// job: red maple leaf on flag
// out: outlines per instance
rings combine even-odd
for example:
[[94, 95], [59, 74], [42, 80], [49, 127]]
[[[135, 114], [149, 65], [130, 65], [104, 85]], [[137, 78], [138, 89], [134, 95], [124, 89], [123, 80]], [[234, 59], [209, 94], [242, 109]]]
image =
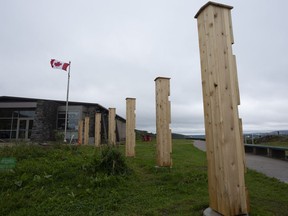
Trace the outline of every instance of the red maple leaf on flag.
[[61, 62], [57, 62], [53, 64], [57, 67], [58, 67], [62, 65], [62, 63]]

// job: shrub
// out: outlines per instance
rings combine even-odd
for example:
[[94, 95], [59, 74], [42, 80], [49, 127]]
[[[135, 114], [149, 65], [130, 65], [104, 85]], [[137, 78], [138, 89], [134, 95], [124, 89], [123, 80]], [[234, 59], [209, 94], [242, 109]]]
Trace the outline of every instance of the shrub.
[[101, 172], [102, 172], [108, 175], [123, 175], [127, 174], [131, 171], [130, 170], [127, 165], [124, 157], [118, 149], [109, 146], [104, 148], [101, 151], [100, 159], [94, 157], [94, 161], [92, 163], [92, 169], [94, 173]]

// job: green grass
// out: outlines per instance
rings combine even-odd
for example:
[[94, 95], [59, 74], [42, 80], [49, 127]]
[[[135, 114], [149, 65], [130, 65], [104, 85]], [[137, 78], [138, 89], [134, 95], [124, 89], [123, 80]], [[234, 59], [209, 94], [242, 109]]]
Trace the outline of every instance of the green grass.
[[[100, 158], [100, 150], [90, 146], [73, 147], [56, 145], [55, 147], [47, 147], [20, 145], [12, 147], [0, 148], [0, 158], [13, 157], [17, 159], [16, 168], [12, 171], [0, 171], [0, 215], [136, 215], [202, 215], [202, 211], [209, 206], [209, 202], [207, 186], [208, 182], [207, 175], [207, 166], [205, 153], [193, 147], [191, 140], [173, 140], [173, 168], [155, 168], [156, 150], [155, 142], [137, 142], [135, 158], [127, 158], [126, 162], [131, 171], [127, 174], [121, 175], [109, 175], [104, 172], [93, 172], [94, 160]], [[262, 175], [252, 171], [248, 171], [246, 178], [251, 200], [251, 215], [287, 215], [288, 209], [288, 185]], [[124, 146], [119, 146], [120, 152], [124, 153]]]
[[[281, 136], [273, 135], [268, 135], [259, 138], [255, 138], [254, 141], [255, 144], [271, 146], [284, 147], [288, 147], [288, 136], [280, 135]], [[251, 144], [251, 139], [250, 142]]]

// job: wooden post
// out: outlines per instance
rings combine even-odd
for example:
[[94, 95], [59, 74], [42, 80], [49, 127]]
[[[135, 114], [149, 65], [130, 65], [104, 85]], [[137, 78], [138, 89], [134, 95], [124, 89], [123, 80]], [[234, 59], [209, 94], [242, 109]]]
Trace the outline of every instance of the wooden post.
[[109, 108], [109, 114], [108, 125], [109, 123], [108, 128], [108, 145], [115, 146], [116, 144], [116, 123], [115, 119], [116, 117], [116, 109], [114, 108]]
[[89, 117], [85, 117], [84, 130], [84, 145], [88, 145], [89, 143], [89, 119], [90, 121]]
[[95, 140], [95, 145], [96, 147], [100, 147], [101, 143], [101, 113], [96, 113], [95, 116], [95, 138], [94, 142]]
[[136, 128], [135, 117], [136, 99], [134, 98], [126, 98], [126, 146], [125, 151], [126, 157], [135, 157], [135, 138], [136, 140], [135, 133], [135, 126]]
[[198, 29], [201, 63], [202, 85], [205, 120], [206, 141], [208, 168], [208, 182], [210, 203], [210, 207], [214, 210], [224, 215], [234, 215], [247, 214], [248, 206], [246, 202], [244, 171], [243, 145], [241, 142], [241, 131], [238, 113], [238, 106], [240, 102], [236, 66], [236, 60], [232, 53], [232, 45], [234, 42], [232, 29], [231, 10], [233, 7], [212, 2], [209, 2], [198, 11], [195, 17], [198, 23]]
[[78, 125], [78, 143], [80, 146], [83, 142], [83, 120], [79, 120]]
[[172, 160], [171, 156], [172, 152], [172, 142], [171, 131], [169, 126], [171, 122], [170, 101], [167, 99], [170, 95], [170, 78], [160, 77], [155, 79], [156, 87], [156, 129], [157, 137], [156, 135], [157, 143], [157, 165], [163, 167], [172, 167]]

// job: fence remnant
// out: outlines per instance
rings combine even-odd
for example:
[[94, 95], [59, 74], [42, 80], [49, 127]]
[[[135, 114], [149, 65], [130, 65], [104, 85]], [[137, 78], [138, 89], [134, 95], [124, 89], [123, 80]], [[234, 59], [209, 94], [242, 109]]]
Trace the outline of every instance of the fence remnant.
[[135, 131], [136, 124], [135, 121], [135, 117], [136, 99], [134, 98], [126, 98], [126, 140], [125, 153], [126, 157], [135, 157], [135, 138], [136, 140]]
[[241, 128], [238, 113], [238, 106], [240, 103], [235, 57], [232, 53], [232, 45], [234, 41], [232, 29], [231, 10], [233, 7], [208, 1], [198, 12], [195, 17], [198, 23], [198, 31], [201, 63], [202, 85], [204, 109], [208, 168], [208, 180], [210, 207], [214, 210], [224, 215], [240, 215], [248, 213], [249, 205], [247, 202], [244, 174], [245, 166], [244, 168], [243, 144], [241, 141]]
[[172, 152], [172, 139], [170, 126], [171, 120], [171, 115], [170, 102], [168, 97], [170, 96], [170, 78], [162, 77], [158, 77], [155, 79], [156, 89], [156, 130], [157, 136], [156, 134], [157, 146], [157, 165], [161, 167], [172, 167], [172, 160], [171, 156]]
[[116, 118], [115, 120], [116, 116], [116, 108], [109, 108], [109, 112], [108, 125], [108, 145], [115, 146], [116, 144]]

